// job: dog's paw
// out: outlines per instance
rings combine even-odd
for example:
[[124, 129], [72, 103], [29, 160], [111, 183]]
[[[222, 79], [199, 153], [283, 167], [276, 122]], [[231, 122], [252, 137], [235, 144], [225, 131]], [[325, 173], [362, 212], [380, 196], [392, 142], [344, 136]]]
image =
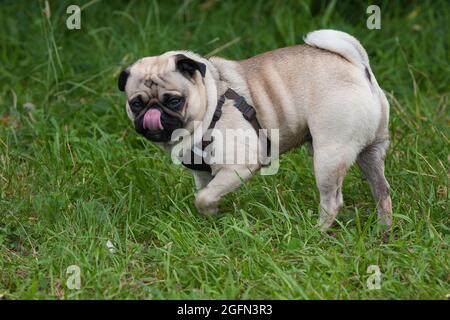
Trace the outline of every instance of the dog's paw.
[[206, 215], [210, 216], [214, 215], [218, 213], [218, 199], [211, 197], [210, 193], [207, 189], [203, 189], [197, 193], [195, 201], [195, 205], [198, 211], [203, 214]]
[[326, 215], [321, 215], [316, 225], [316, 226], [321, 232], [326, 233], [330, 230], [329, 229], [333, 226], [335, 220], [334, 217], [324, 216]]

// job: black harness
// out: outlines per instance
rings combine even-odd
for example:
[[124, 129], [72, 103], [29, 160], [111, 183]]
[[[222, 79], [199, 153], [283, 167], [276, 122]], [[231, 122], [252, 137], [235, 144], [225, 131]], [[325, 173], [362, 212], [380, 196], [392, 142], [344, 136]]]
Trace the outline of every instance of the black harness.
[[[262, 128], [258, 121], [256, 117], [256, 110], [250, 105], [246, 101], [244, 97], [240, 95], [230, 88], [219, 98], [210, 126], [209, 124], [208, 133], [214, 128], [216, 123], [220, 118], [222, 114], [222, 108], [226, 98], [234, 101], [234, 106], [241, 112], [243, 116], [252, 126], [256, 131], [259, 136], [264, 134], [259, 130]], [[203, 155], [201, 159], [201, 163], [195, 163], [195, 159], [199, 157], [191, 148], [190, 159], [189, 163], [182, 162], [183, 165], [191, 170], [211, 172], [211, 167], [205, 160]], [[206, 140], [203, 136], [202, 143], [202, 153], [208, 145], [212, 142], [211, 138]], [[266, 136], [267, 142], [267, 154], [270, 155], [270, 140]]]

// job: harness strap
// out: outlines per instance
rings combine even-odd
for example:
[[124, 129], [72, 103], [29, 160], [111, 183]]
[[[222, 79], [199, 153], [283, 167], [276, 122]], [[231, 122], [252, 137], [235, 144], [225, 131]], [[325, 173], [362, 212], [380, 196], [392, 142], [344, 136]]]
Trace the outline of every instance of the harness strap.
[[[220, 118], [222, 114], [222, 108], [226, 98], [234, 101], [234, 106], [241, 112], [243, 116], [252, 126], [258, 134], [264, 135], [267, 141], [267, 149], [269, 156], [271, 146], [270, 141], [267, 136], [265, 136], [263, 132], [260, 132], [261, 126], [258, 121], [256, 117], [256, 110], [250, 105], [246, 101], [244, 97], [239, 95], [233, 90], [230, 87], [219, 99], [211, 122], [208, 129], [213, 129], [216, 123]], [[198, 156], [193, 150], [191, 150], [190, 159], [190, 163], [181, 162], [184, 166], [192, 170], [201, 171], [211, 172], [211, 166], [205, 162], [203, 155], [201, 163], [194, 163], [194, 159]], [[202, 151], [212, 142], [211, 137], [205, 138], [202, 139]]]
[[263, 135], [263, 139], [265, 137], [267, 141], [267, 154], [270, 155], [271, 147], [270, 139], [261, 131], [262, 128], [256, 117], [256, 110], [250, 105], [246, 101], [244, 97], [240, 95], [230, 88], [225, 92], [224, 96], [229, 99], [234, 101], [234, 105], [243, 115], [246, 120], [250, 123], [257, 133], [259, 135]]

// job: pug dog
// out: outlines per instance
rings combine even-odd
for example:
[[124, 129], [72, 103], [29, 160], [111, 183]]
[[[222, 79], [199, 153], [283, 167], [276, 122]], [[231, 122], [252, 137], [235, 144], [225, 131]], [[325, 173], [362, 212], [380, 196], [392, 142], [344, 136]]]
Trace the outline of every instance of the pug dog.
[[[307, 34], [303, 44], [274, 50], [244, 60], [234, 61], [218, 57], [206, 58], [188, 51], [171, 51], [158, 56], [141, 58], [121, 73], [118, 80], [119, 90], [127, 92], [126, 110], [137, 132], [170, 152], [179, 144], [183, 144], [188, 148], [202, 142], [205, 133], [214, 123], [214, 130], [233, 130], [246, 129], [258, 134], [253, 123], [255, 119], [261, 128], [277, 132], [277, 139], [271, 140], [272, 148], [282, 154], [303, 144], [309, 145], [312, 151], [315, 179], [320, 195], [320, 208], [318, 227], [323, 231], [329, 229], [343, 204], [342, 186], [347, 170], [356, 161], [368, 182], [377, 206], [379, 221], [389, 229], [392, 223], [392, 209], [389, 186], [384, 174], [384, 160], [389, 141], [388, 123], [389, 119], [389, 104], [370, 67], [368, 55], [358, 40], [349, 34], [334, 30], [318, 30]], [[249, 179], [262, 167], [261, 160], [254, 163], [210, 163], [209, 170], [191, 170], [198, 190], [195, 197], [195, 205], [200, 212], [211, 215], [217, 213], [220, 199]], [[253, 109], [253, 120], [237, 107], [238, 98]], [[261, 158], [258, 146], [241, 143], [237, 148], [247, 147], [254, 156]], [[224, 151], [213, 140], [210, 146]], [[228, 92], [233, 92], [235, 99], [229, 99]], [[180, 131], [185, 132], [180, 142]]]

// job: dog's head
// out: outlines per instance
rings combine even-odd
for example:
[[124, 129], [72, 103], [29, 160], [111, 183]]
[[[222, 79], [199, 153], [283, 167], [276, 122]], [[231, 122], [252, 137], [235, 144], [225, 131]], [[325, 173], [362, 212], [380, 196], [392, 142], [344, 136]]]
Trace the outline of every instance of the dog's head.
[[126, 105], [127, 113], [137, 132], [154, 142], [169, 142], [173, 132], [177, 129], [184, 128], [192, 132], [194, 121], [203, 121], [208, 105], [207, 91], [205, 85], [208, 60], [190, 52], [168, 52], [163, 55], [143, 58], [121, 72], [118, 79], [118, 89], [127, 93], [127, 100]]

